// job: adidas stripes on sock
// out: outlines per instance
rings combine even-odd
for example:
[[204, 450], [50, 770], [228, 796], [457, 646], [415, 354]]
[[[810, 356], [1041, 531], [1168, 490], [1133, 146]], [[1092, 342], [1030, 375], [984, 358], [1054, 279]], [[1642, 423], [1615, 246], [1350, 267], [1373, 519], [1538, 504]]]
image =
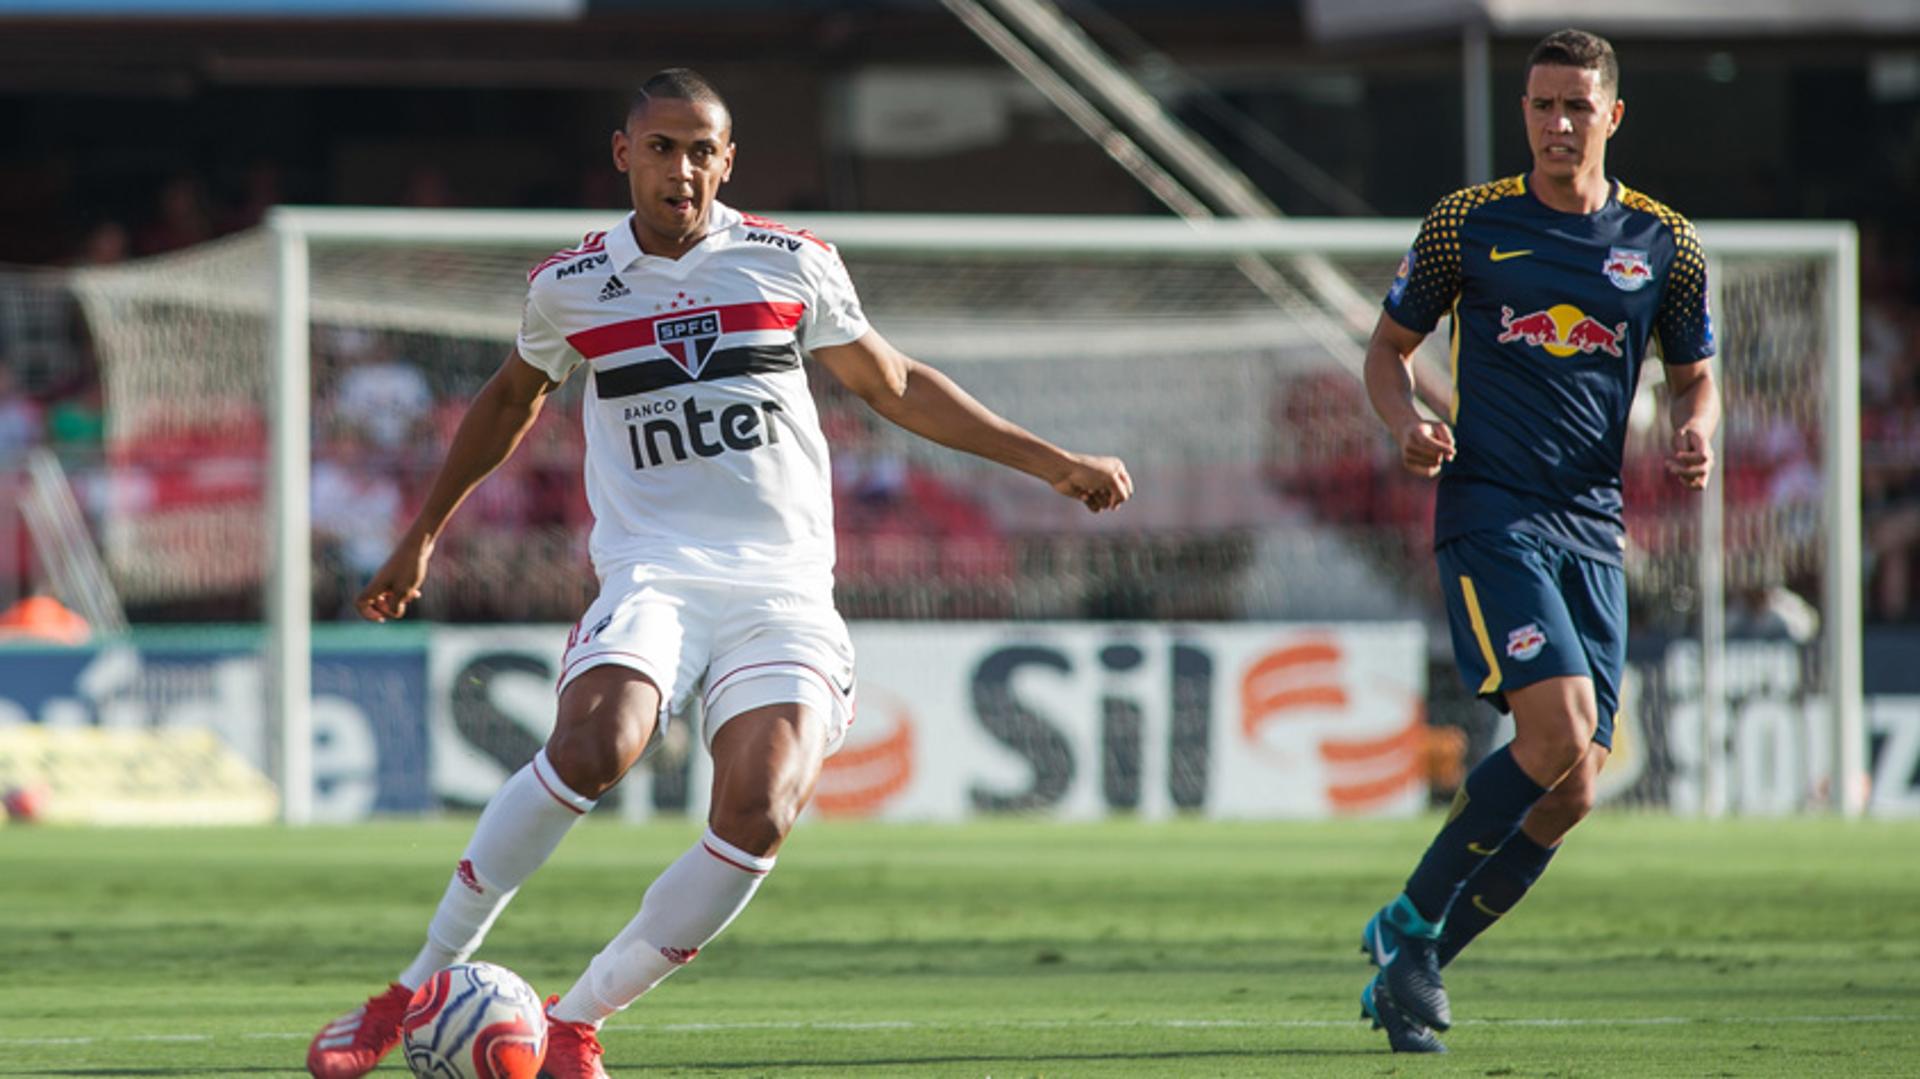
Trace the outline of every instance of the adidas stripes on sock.
[[632, 1003], [690, 960], [743, 910], [774, 865], [775, 858], [755, 856], [719, 838], [710, 828], [703, 838], [666, 869], [647, 890], [639, 913], [592, 961], [587, 970], [551, 1011], [554, 1018], [597, 1025]]
[[487, 805], [430, 924], [424, 948], [396, 980], [415, 989], [438, 970], [471, 956], [522, 883], [543, 863], [574, 824], [597, 804], [573, 792], [558, 778], [542, 748], [531, 762], [508, 779]]

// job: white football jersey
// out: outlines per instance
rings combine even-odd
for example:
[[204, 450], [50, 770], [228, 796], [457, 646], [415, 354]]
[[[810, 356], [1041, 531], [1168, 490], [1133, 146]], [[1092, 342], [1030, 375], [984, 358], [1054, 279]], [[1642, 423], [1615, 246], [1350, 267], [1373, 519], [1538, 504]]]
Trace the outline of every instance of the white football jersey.
[[836, 250], [809, 234], [714, 203], [707, 238], [678, 260], [644, 254], [626, 221], [542, 262], [533, 271], [517, 347], [520, 357], [560, 382], [584, 359], [591, 369], [583, 407], [586, 442], [585, 487], [594, 518], [590, 552], [599, 575], [634, 564], [697, 577], [780, 581], [831, 589], [834, 543], [829, 460], [803, 364], [805, 351], [852, 342], [869, 330], [854, 289]]

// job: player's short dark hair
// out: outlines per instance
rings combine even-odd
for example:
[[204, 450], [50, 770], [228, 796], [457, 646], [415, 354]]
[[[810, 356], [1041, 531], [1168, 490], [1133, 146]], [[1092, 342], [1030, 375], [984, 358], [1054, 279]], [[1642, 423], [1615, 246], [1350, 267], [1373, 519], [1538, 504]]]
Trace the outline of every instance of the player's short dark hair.
[[1571, 28], [1552, 32], [1535, 45], [1527, 60], [1527, 72], [1540, 65], [1564, 66], [1598, 71], [1600, 89], [1615, 97], [1618, 97], [1619, 67], [1613, 47], [1605, 38], [1591, 32]]
[[634, 91], [629, 104], [629, 116], [643, 110], [652, 99], [670, 99], [718, 106], [726, 118], [726, 129], [731, 132], [731, 112], [724, 98], [708, 79], [688, 68], [670, 68], [657, 72], [648, 78]]

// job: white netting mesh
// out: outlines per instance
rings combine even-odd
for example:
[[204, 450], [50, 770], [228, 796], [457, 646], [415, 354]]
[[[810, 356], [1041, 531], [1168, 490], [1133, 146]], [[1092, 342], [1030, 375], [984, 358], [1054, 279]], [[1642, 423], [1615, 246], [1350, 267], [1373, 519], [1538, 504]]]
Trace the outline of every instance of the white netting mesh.
[[[814, 387], [835, 453], [841, 608], [853, 618], [1426, 618], [1435, 631], [1435, 711], [1472, 706], [1453, 700], [1429, 545], [1432, 486], [1403, 475], [1354, 375], [1360, 345], [1340, 356], [1324, 347], [1332, 317], [1301, 318], [1312, 301], [1283, 259], [1259, 287], [1230, 257], [996, 254], [884, 254], [842, 245], [872, 321], [906, 352], [941, 368], [995, 410], [1065, 445], [1125, 456], [1141, 492], [1124, 513], [1092, 517], [1032, 480], [931, 445], [884, 424], [818, 371]], [[169, 258], [76, 276], [106, 384], [113, 491], [104, 518], [108, 564], [132, 611], [255, 617], [268, 522], [261, 511], [271, 246], [256, 234]], [[466, 403], [512, 345], [529, 267], [567, 238], [548, 244], [311, 242], [313, 485], [317, 617], [338, 617], [418, 502]], [[1736, 636], [1772, 636], [1799, 657], [1793, 700], [1821, 694], [1823, 424], [1831, 265], [1822, 258], [1716, 253], [1724, 396], [1727, 623]], [[423, 614], [444, 620], [571, 621], [590, 598], [576, 377], [551, 406], [520, 453], [473, 498], [439, 552]], [[1697, 694], [1666, 642], [1699, 632], [1698, 501], [1663, 474], [1667, 437], [1658, 364], [1651, 364], [1630, 438], [1627, 473], [1636, 684], [1644, 753], [1616, 773], [1643, 800], [1666, 802], [1697, 763]], [[1383, 293], [1400, 252], [1327, 258], [1361, 295]], [[1771, 674], [1752, 691], [1780, 697]]]
[[[1345, 356], [1333, 357], [1226, 258], [883, 256], [845, 253], [873, 321], [906, 351], [945, 370], [994, 409], [1065, 444], [1121, 454], [1139, 475], [1143, 496], [1126, 514], [1089, 519], [1032, 481], [937, 448], [877, 422], [834, 385], [817, 386], [841, 463], [845, 586], [855, 615], [1102, 614], [1178, 617], [1374, 615], [1424, 609], [1426, 486], [1400, 477]], [[111, 404], [110, 447], [145, 475], [122, 482], [108, 534], [109, 559], [132, 603], [247, 594], [260, 575], [259, 476], [271, 259], [267, 239], [256, 234], [169, 258], [78, 276]], [[354, 244], [312, 243], [316, 523], [345, 575], [364, 568], [420, 493], [461, 407], [510, 346], [535, 246]], [[1729, 589], [1739, 595], [1783, 584], [1801, 589], [1818, 575], [1822, 304], [1817, 260], [1731, 259], [1722, 280], [1728, 412]], [[570, 618], [586, 583], [577, 535], [585, 522], [573, 472], [579, 441], [575, 400], [563, 395], [526, 449], [462, 516], [459, 549], [441, 560], [448, 616]], [[1638, 426], [1629, 469], [1640, 611], [1677, 627], [1690, 617], [1694, 504], [1661, 478], [1662, 425]], [[1378, 293], [1393, 272], [1394, 255], [1335, 261], [1362, 293]]]

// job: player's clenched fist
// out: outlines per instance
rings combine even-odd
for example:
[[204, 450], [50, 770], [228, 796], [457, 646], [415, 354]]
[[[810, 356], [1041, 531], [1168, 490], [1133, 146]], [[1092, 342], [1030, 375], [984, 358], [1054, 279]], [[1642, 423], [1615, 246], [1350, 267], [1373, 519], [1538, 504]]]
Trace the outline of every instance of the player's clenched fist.
[[374, 575], [355, 601], [355, 608], [363, 619], [378, 623], [403, 617], [410, 603], [421, 596], [420, 585], [424, 582], [432, 552], [432, 542], [410, 536], [401, 541], [387, 561]]
[[1667, 470], [1674, 475], [1688, 488], [1698, 490], [1706, 488], [1714, 460], [1711, 442], [1692, 427], [1683, 427], [1675, 432], [1673, 440], [1673, 451], [1667, 459]]
[[1456, 453], [1451, 429], [1444, 422], [1420, 421], [1405, 426], [1400, 432], [1399, 437], [1403, 466], [1413, 473], [1425, 477], [1437, 476], [1443, 463], [1452, 459]]
[[1073, 464], [1065, 474], [1052, 481], [1053, 488], [1063, 495], [1081, 501], [1092, 512], [1114, 509], [1132, 497], [1133, 485], [1124, 463], [1117, 457], [1073, 455]]

